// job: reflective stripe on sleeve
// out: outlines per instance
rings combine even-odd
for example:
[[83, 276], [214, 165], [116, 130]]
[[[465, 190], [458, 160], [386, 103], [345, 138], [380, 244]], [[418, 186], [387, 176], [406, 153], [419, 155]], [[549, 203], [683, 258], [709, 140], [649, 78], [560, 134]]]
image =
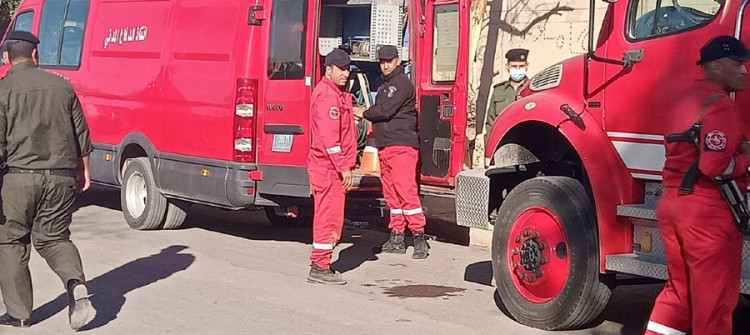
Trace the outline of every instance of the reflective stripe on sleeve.
[[663, 335], [685, 335], [686, 333], [667, 326], [665, 325], [660, 324], [653, 321], [649, 321], [648, 323], [647, 330], [653, 331]]
[[423, 213], [423, 209], [420, 207], [418, 208], [406, 210], [408, 209], [404, 209], [402, 214], [407, 215], [415, 215]]
[[730, 162], [726, 170], [724, 171], [722, 175], [726, 176], [731, 174], [734, 169], [736, 164], [735, 161], [734, 157], [731, 157]]
[[329, 154], [333, 154], [342, 152], [342, 148], [339, 146], [333, 146], [335, 147], [326, 148], [327, 153]]
[[329, 243], [329, 244], [313, 242], [313, 247], [314, 249], [323, 250], [332, 250], [334, 249], [334, 245], [333, 243]]

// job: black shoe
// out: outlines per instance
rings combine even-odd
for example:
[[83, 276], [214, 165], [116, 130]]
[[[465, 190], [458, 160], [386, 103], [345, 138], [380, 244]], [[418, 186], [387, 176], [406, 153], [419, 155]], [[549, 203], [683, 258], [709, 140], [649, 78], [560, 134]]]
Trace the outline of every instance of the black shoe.
[[9, 325], [15, 327], [26, 328], [30, 327], [31, 323], [30, 324], [30, 319], [18, 319], [13, 317], [6, 313], [1, 316], [0, 317], [0, 326], [5, 325]]
[[347, 282], [341, 277], [340, 273], [334, 271], [330, 269], [324, 269], [320, 267], [313, 263], [307, 278], [309, 282], [325, 284], [338, 285], [343, 285]]
[[427, 258], [429, 254], [428, 251], [430, 247], [426, 240], [426, 237], [423, 232], [414, 232], [413, 235], [414, 251], [412, 257], [414, 259], [423, 259]]
[[383, 244], [381, 248], [381, 252], [385, 253], [406, 254], [406, 247], [404, 239], [404, 232], [397, 232], [391, 229], [389, 240]]
[[69, 319], [70, 325], [73, 330], [78, 330], [87, 324], [89, 320], [89, 316], [92, 308], [86, 286], [80, 280], [72, 279], [67, 283], [67, 292], [69, 304]]

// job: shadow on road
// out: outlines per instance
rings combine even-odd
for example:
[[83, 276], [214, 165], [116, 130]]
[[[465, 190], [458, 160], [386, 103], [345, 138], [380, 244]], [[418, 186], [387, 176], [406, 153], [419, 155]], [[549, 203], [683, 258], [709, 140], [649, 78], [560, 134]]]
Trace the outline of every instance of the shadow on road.
[[[194, 262], [195, 258], [192, 254], [180, 253], [188, 247], [176, 245], [165, 248], [158, 253], [129, 262], [87, 282], [88, 289], [92, 295], [90, 299], [93, 306], [96, 310], [96, 317], [81, 330], [89, 330], [101, 327], [116, 319], [126, 301], [125, 295], [134, 290], [147, 286], [181, 271], [185, 270]], [[39, 323], [64, 310], [67, 312], [68, 303], [66, 294], [62, 294], [55, 299], [37, 308], [32, 315], [32, 323]]]

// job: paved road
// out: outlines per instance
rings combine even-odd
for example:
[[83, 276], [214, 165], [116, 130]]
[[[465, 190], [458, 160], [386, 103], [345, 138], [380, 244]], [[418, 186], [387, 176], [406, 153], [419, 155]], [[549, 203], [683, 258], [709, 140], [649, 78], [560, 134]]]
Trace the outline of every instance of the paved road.
[[[73, 235], [82, 255], [97, 316], [83, 332], [91, 334], [463, 334], [548, 334], [516, 324], [504, 315], [496, 306], [488, 251], [437, 241], [432, 242], [431, 257], [421, 261], [412, 260], [408, 255], [374, 255], [371, 249], [388, 237], [382, 229], [346, 229], [342, 245], [337, 250], [338, 260], [335, 264], [349, 282], [347, 286], [331, 287], [306, 283], [311, 236], [309, 228], [279, 228], [268, 224], [261, 212], [229, 212], [205, 208], [195, 208], [185, 230], [142, 232], [128, 228], [119, 210], [119, 194], [102, 188], [88, 192], [74, 216]], [[62, 334], [70, 332], [67, 322], [67, 307], [59, 281], [35, 252], [30, 263], [35, 285], [35, 308], [30, 329], [1, 328], [0, 334]], [[564, 334], [640, 334], [660, 284], [617, 287], [600, 323], [594, 328]], [[743, 300], [735, 316], [738, 334], [750, 334], [750, 327], [744, 324], [750, 314], [750, 304]], [[403, 297], [410, 294], [429, 295], [434, 297]], [[424, 285], [409, 289], [400, 288], [408, 285]]]

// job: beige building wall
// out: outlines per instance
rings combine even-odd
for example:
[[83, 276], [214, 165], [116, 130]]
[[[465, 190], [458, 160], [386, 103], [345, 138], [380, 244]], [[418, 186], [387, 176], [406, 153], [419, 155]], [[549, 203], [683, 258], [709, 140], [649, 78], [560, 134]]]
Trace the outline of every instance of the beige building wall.
[[[467, 127], [467, 138], [475, 144], [473, 154], [467, 156], [467, 166], [484, 167], [484, 134], [478, 133], [483, 131], [483, 125], [476, 126], [476, 111], [478, 107], [486, 110], [494, 85], [508, 79], [508, 73], [504, 56], [507, 50], [514, 48], [524, 48], [529, 50], [529, 66], [528, 73], [530, 77], [549, 66], [568, 58], [585, 53], [588, 41], [589, 0], [480, 0], [472, 3], [472, 25], [470, 51], [469, 86], [469, 127]], [[595, 39], [608, 4], [597, 0], [595, 24]]]

